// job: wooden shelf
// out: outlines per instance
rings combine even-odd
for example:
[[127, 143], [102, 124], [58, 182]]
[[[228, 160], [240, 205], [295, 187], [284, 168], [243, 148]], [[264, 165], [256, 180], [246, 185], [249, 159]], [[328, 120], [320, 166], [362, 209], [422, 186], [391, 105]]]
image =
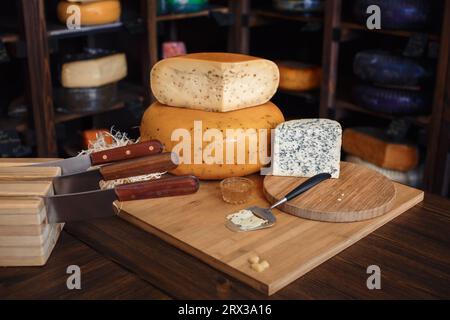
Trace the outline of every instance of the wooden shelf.
[[19, 36], [16, 34], [10, 33], [6, 33], [4, 34], [0, 34], [0, 40], [4, 43], [15, 43], [19, 40]]
[[319, 100], [320, 91], [318, 90], [301, 91], [297, 91], [281, 89], [279, 88], [277, 91], [277, 93], [290, 95], [306, 99], [306, 100], [317, 101]]
[[[383, 34], [387, 35], [403, 37], [409, 37], [416, 33], [423, 33], [419, 31], [403, 30], [376, 29], [372, 30], [367, 29], [366, 26], [357, 23], [349, 22], [341, 22], [340, 26], [344, 29], [350, 30], [363, 31], [371, 33]], [[439, 41], [440, 37], [439, 35], [429, 33], [427, 34], [429, 39], [430, 40], [435, 41]]]
[[0, 129], [14, 129], [19, 132], [23, 132], [27, 130], [28, 129], [28, 125], [26, 120], [24, 119], [4, 118], [0, 118]]
[[110, 107], [111, 108], [91, 112], [81, 113], [55, 113], [55, 124], [61, 123], [78, 119], [86, 117], [104, 113], [124, 108], [125, 104], [123, 101], [119, 101], [115, 103]]
[[391, 114], [372, 111], [361, 107], [345, 100], [337, 99], [335, 105], [337, 109], [342, 109], [360, 113], [379, 118], [391, 120], [402, 118], [412, 120], [412, 123], [418, 126], [423, 127], [427, 127], [430, 122], [430, 116], [411, 116], [395, 115]]
[[269, 18], [285, 20], [289, 21], [306, 22], [323, 22], [323, 16], [319, 14], [308, 14], [294, 13], [274, 11], [270, 11], [268, 8], [263, 10], [254, 10], [253, 15], [257, 17]]
[[53, 24], [49, 23], [47, 26], [47, 31], [48, 37], [57, 38], [66, 38], [82, 36], [90, 34], [103, 33], [107, 32], [111, 32], [119, 30], [123, 27], [123, 23], [120, 21], [112, 23], [92, 26], [84, 26], [80, 29], [72, 30], [68, 29], [64, 24]]
[[127, 82], [120, 82], [118, 91], [119, 90], [118, 94], [119, 98], [111, 107], [107, 109], [90, 112], [82, 113], [55, 113], [55, 123], [61, 123], [78, 119], [91, 116], [105, 113], [121, 109], [125, 107], [125, 103], [133, 99], [137, 99], [143, 102], [143, 87], [138, 85]]
[[205, 10], [189, 13], [183, 13], [175, 14], [161, 15], [156, 17], [156, 21], [158, 22], [163, 21], [170, 21], [186, 19], [201, 17], [205, 17], [209, 16], [211, 12], [229, 13], [229, 9], [226, 7], [212, 7]]

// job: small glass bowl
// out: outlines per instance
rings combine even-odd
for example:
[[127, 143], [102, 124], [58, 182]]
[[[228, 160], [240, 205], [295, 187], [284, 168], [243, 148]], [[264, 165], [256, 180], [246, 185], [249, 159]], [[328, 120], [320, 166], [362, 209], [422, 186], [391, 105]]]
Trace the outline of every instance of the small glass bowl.
[[221, 181], [220, 186], [223, 200], [228, 203], [233, 204], [242, 204], [247, 202], [251, 195], [253, 190], [254, 184], [250, 179], [241, 177], [231, 177], [225, 179]]

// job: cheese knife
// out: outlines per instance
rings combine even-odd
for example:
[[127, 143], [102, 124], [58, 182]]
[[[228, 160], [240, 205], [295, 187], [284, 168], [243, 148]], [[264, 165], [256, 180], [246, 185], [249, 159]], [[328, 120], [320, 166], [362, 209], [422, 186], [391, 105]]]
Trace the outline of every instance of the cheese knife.
[[80, 173], [56, 177], [52, 179], [54, 191], [57, 195], [90, 191], [99, 189], [99, 180], [112, 180], [160, 172], [164, 172], [175, 168], [178, 164], [178, 158], [175, 153], [167, 152], [123, 161], [103, 166], [97, 169], [90, 170]]
[[195, 193], [199, 187], [199, 182], [197, 177], [193, 176], [172, 176], [159, 179], [122, 185], [116, 187], [112, 189], [91, 191], [71, 194], [50, 196], [44, 197], [44, 201], [47, 215], [47, 223], [57, 223], [77, 221], [98, 218], [116, 216], [120, 210], [113, 202], [117, 200], [120, 201], [126, 201], [185, 195]]
[[31, 166], [56, 167], [60, 167], [62, 176], [63, 175], [73, 174], [86, 171], [90, 167], [123, 160], [137, 158], [148, 155], [161, 153], [163, 149], [163, 146], [161, 142], [157, 140], [150, 140], [147, 141], [114, 148], [88, 154], [55, 161], [45, 162], [32, 164]]

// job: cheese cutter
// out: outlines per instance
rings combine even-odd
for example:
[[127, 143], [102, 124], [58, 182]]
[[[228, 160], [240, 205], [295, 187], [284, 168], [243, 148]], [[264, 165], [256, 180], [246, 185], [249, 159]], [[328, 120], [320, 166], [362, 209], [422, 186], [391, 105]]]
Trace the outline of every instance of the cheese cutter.
[[301, 194], [312, 188], [321, 182], [332, 177], [329, 173], [320, 173], [310, 178], [302, 183], [287, 194], [280, 200], [268, 208], [262, 208], [257, 206], [253, 206], [245, 209], [250, 211], [256, 216], [266, 221], [266, 222], [262, 224], [252, 228], [247, 229], [243, 229], [241, 225], [232, 222], [231, 219], [228, 219], [226, 225], [230, 230], [237, 232], [252, 231], [272, 227], [276, 222], [276, 218], [271, 210], [284, 203], [290, 200], [295, 198]]
[[167, 152], [123, 161], [106, 165], [99, 168], [79, 173], [55, 177], [52, 181], [55, 194], [65, 194], [89, 191], [99, 189], [99, 180], [112, 180], [160, 172], [164, 172], [174, 168], [178, 165], [178, 158], [175, 153]]
[[36, 163], [29, 166], [54, 167], [60, 167], [62, 176], [63, 175], [73, 174], [86, 171], [89, 167], [129, 159], [133, 159], [148, 155], [156, 154], [162, 152], [163, 146], [161, 142], [157, 140], [150, 140], [147, 141], [114, 148], [88, 154], [55, 161]]
[[114, 203], [114, 201], [125, 201], [147, 199], [191, 194], [196, 192], [199, 187], [199, 182], [197, 177], [193, 176], [171, 176], [156, 180], [120, 185], [112, 189], [100, 190], [76, 193], [43, 197], [46, 209], [47, 217], [47, 223], [56, 223], [77, 221], [98, 218], [115, 216], [121, 211]]

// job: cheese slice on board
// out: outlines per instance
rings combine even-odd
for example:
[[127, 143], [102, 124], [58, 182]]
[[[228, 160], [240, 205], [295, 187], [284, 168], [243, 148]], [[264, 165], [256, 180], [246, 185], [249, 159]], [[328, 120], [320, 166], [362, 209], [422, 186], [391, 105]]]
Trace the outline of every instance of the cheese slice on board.
[[280, 74], [280, 81], [279, 85], [280, 89], [296, 91], [303, 91], [312, 90], [320, 87], [321, 75], [321, 71], [320, 67], [310, 65], [298, 62], [292, 61], [281, 61], [277, 63]]
[[281, 124], [276, 127], [275, 131], [272, 162], [273, 175], [280, 176], [305, 177], [311, 177], [320, 173], [330, 173], [333, 178], [338, 178], [340, 170], [340, 160], [342, 129], [339, 123], [335, 121], [327, 119], [302, 119], [288, 121]]
[[78, 88], [97, 87], [121, 80], [127, 75], [127, 66], [125, 54], [119, 53], [103, 57], [87, 60], [83, 60], [65, 63], [62, 67], [62, 74], [61, 76], [62, 86], [66, 88]]
[[406, 143], [399, 143], [391, 141], [381, 129], [368, 127], [358, 127], [356, 128], [348, 128], [344, 130], [343, 137], [343, 150], [349, 154], [360, 158], [375, 165], [383, 168], [406, 172], [415, 168], [418, 164], [419, 156], [417, 147]]
[[101, 1], [76, 1], [74, 4], [74, 1], [59, 1], [57, 8], [57, 15], [60, 22], [66, 24], [67, 20], [72, 18], [76, 11], [75, 12], [70, 6], [78, 6], [80, 13], [80, 24], [84, 26], [89, 25], [97, 25], [111, 23], [120, 20], [121, 10], [120, 0], [103, 0]]
[[226, 53], [196, 53], [183, 56], [174, 57], [162, 60], [155, 64], [151, 71], [151, 88], [154, 95], [159, 102], [167, 105], [208, 111], [225, 112], [260, 105], [269, 101], [276, 92], [279, 81], [279, 71], [275, 63], [269, 60], [240, 54]]

